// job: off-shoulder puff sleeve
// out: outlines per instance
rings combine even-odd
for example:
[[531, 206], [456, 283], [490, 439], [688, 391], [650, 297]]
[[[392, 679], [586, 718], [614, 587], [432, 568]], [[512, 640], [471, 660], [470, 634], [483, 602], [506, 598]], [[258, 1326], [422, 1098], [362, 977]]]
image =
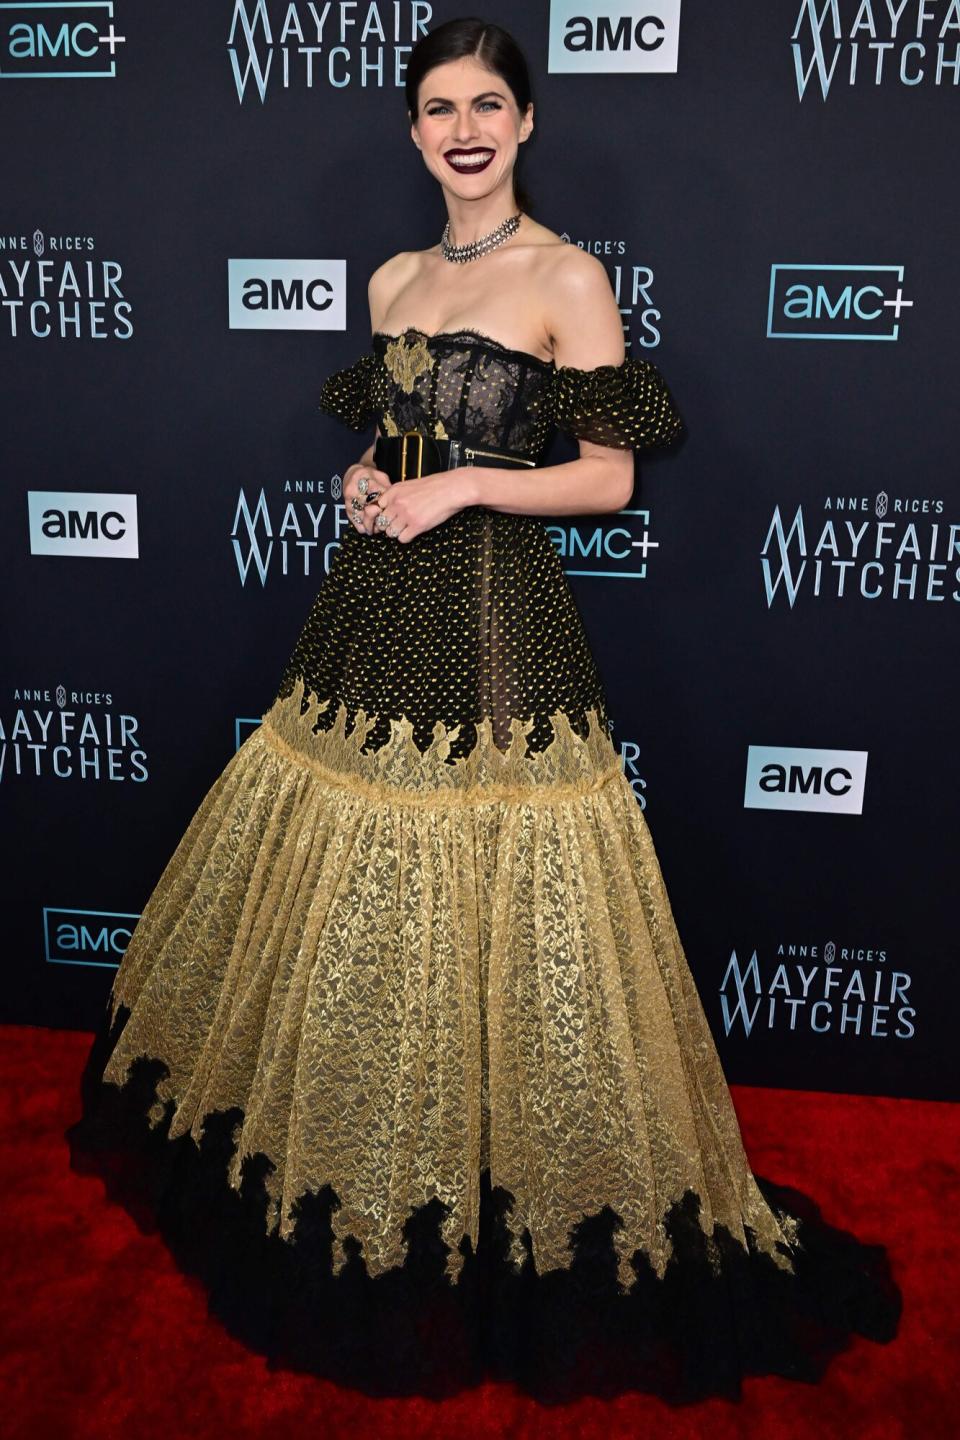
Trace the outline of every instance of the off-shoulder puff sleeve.
[[668, 443], [683, 433], [685, 426], [662, 376], [655, 364], [647, 359], [627, 356], [620, 365], [603, 365], [587, 370], [566, 366], [557, 367], [554, 416], [556, 427], [574, 438], [616, 448], [648, 450]]
[[375, 363], [375, 355], [369, 351], [353, 364], [330, 375], [322, 385], [317, 408], [340, 420], [352, 429], [361, 431], [367, 428], [377, 414], [371, 386]]

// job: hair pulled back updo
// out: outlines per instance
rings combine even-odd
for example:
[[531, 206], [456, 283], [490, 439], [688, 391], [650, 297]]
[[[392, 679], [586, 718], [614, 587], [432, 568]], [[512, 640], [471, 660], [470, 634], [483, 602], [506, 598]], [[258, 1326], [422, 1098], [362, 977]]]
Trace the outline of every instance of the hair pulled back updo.
[[[408, 108], [412, 122], [419, 119], [418, 95], [421, 81], [435, 67], [457, 59], [474, 58], [504, 81], [512, 93], [522, 117], [533, 97], [526, 59], [511, 34], [499, 25], [474, 17], [448, 20], [422, 36], [412, 49], [406, 68], [405, 91]], [[513, 174], [514, 194], [518, 210], [529, 213], [531, 197], [519, 182], [518, 173], [524, 147], [519, 148]]]

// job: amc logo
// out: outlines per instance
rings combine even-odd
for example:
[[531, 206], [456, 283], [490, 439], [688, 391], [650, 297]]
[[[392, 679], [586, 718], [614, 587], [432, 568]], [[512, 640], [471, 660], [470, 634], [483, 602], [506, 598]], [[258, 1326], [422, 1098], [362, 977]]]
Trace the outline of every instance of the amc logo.
[[548, 70], [553, 73], [673, 73], [677, 72], [680, 0], [643, 0], [637, 4], [616, 0], [551, 0]]
[[138, 558], [137, 495], [96, 492], [49, 492], [29, 491], [28, 498], [30, 553], [36, 555], [78, 556], [117, 558]]
[[115, 78], [117, 46], [126, 42], [126, 37], [117, 33], [112, 0], [10, 0], [0, 5], [0, 30], [0, 79], [17, 78], [49, 79]]
[[904, 267], [898, 264], [794, 264], [776, 263], [771, 266], [767, 313], [767, 338], [781, 339], [897, 341], [901, 314], [913, 307], [913, 301], [906, 298], [903, 291]]
[[229, 329], [342, 330], [346, 328], [345, 294], [346, 284], [346, 260], [304, 260], [228, 259], [228, 278]]
[[43, 907], [44, 952], [46, 962], [118, 968], [140, 915], [121, 912], [106, 912]]
[[744, 804], [745, 808], [754, 808], [862, 814], [867, 752], [799, 747], [750, 745], [748, 751]]
[[659, 543], [651, 539], [649, 530], [650, 512], [644, 509], [626, 509], [616, 512], [623, 522], [618, 525], [601, 525], [585, 533], [578, 525], [547, 525], [546, 529], [568, 575], [642, 579], [647, 577], [647, 562], [651, 551], [659, 548]]

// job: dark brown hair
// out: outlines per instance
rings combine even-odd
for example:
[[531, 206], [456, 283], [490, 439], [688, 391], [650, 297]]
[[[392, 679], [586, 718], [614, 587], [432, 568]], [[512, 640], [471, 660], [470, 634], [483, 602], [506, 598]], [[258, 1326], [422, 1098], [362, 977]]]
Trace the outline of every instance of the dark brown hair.
[[[430, 70], [449, 61], [465, 58], [475, 58], [504, 81], [512, 93], [522, 117], [532, 99], [530, 79], [525, 57], [513, 37], [499, 25], [472, 16], [445, 22], [422, 36], [412, 49], [406, 68], [405, 91], [411, 122], [419, 117], [418, 98], [420, 84]], [[519, 210], [529, 214], [530, 197], [518, 179], [521, 156], [528, 141], [518, 151], [513, 174], [514, 195]]]

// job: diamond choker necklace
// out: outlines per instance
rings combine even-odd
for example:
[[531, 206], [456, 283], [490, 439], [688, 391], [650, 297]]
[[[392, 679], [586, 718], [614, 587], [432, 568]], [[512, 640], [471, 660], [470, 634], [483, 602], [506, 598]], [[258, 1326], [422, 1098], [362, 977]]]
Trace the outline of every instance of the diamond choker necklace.
[[440, 242], [441, 253], [446, 260], [456, 263], [466, 263], [485, 254], [503, 243], [515, 233], [519, 227], [522, 212], [518, 212], [499, 225], [496, 229], [475, 241], [462, 245], [455, 245], [450, 242], [450, 221], [446, 223]]

